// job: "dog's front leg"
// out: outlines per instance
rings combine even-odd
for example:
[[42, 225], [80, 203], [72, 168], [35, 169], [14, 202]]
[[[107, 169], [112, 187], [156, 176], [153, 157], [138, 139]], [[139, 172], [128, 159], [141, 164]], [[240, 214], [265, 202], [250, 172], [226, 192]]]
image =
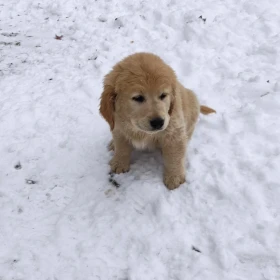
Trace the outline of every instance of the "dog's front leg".
[[185, 163], [186, 143], [182, 142], [169, 143], [168, 145], [164, 145], [162, 148], [162, 152], [164, 163], [164, 182], [167, 188], [171, 190], [175, 189], [185, 182], [185, 176], [186, 178], [185, 169]]
[[113, 135], [114, 155], [110, 163], [111, 168], [111, 172], [119, 174], [120, 173], [124, 173], [129, 171], [130, 167], [130, 160], [131, 156], [132, 148], [131, 144], [121, 135], [117, 133], [114, 133]]

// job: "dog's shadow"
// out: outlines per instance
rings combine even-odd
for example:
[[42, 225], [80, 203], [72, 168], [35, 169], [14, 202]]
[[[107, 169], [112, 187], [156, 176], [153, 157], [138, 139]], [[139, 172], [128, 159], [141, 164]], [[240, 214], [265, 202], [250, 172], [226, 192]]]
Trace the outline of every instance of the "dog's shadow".
[[[131, 164], [136, 165], [141, 165], [145, 164], [146, 166], [146, 167], [150, 167], [163, 164], [162, 156], [160, 150], [146, 151], [148, 150], [141, 151], [143, 150], [133, 150], [131, 158]], [[151, 163], [148, 166], [147, 165], [147, 163]]]
[[160, 178], [162, 177], [163, 167], [163, 161], [161, 153], [159, 150], [149, 151], [134, 150], [132, 153], [131, 158], [130, 172], [123, 174], [120, 176], [124, 178], [133, 176], [134, 180], [142, 180], [140, 179], [148, 180], [146, 179], [151, 180], [156, 178]]

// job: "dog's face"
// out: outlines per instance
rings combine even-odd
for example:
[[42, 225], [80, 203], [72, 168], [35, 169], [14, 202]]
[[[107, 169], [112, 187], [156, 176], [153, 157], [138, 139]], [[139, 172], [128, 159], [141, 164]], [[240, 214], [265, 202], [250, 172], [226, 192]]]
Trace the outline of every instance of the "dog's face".
[[116, 123], [120, 126], [125, 126], [135, 131], [141, 131], [150, 134], [156, 133], [167, 128], [172, 111], [175, 95], [176, 77], [172, 69], [168, 66], [158, 57], [151, 54], [139, 53], [128, 57], [115, 66], [111, 72], [105, 77], [104, 86], [104, 91], [101, 98], [100, 112], [110, 125], [112, 131]]
[[130, 123], [134, 130], [140, 130], [149, 134], [158, 132], [165, 129], [168, 126], [170, 117], [169, 112], [170, 112], [171, 100], [172, 89], [167, 87], [160, 87], [153, 89], [146, 88], [131, 90], [128, 87], [126, 92], [122, 92], [117, 95], [115, 102], [115, 109], [116, 119], [118, 119], [123, 123], [124, 121], [128, 127]]

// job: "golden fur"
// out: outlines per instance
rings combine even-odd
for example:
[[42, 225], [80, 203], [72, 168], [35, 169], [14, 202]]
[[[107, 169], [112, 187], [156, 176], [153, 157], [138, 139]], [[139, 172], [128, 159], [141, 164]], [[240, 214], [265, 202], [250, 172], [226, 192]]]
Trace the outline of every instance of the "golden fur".
[[114, 150], [114, 156], [110, 162], [111, 172], [120, 173], [129, 171], [130, 165], [130, 158], [133, 148], [140, 149], [149, 149], [158, 148], [161, 150], [164, 162], [164, 183], [170, 189], [175, 189], [181, 184], [185, 182], [185, 159], [187, 144], [191, 137], [200, 112], [206, 114], [215, 112], [214, 110], [205, 106], [200, 106], [195, 94], [190, 90], [185, 88], [179, 83], [173, 70], [157, 56], [149, 53], [137, 53], [127, 57], [114, 66], [111, 72], [105, 76], [104, 83], [104, 90], [101, 97], [100, 106], [100, 113], [110, 126], [113, 138], [109, 146], [110, 150]]

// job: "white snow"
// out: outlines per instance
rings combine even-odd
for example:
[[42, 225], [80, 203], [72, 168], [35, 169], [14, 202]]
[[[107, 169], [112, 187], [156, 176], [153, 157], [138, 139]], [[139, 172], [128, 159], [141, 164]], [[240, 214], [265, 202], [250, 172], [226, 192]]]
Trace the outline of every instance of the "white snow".
[[[0, 0], [0, 280], [7, 280], [153, 280], [249, 280], [280, 280], [280, 62], [279, 57], [280, 1], [216, 0], [209, 1], [197, 0], [186, 1], [172, 0], [153, 1], [97, 0], [48, 0], [42, 1], [24, 0]], [[112, 154], [105, 149], [110, 140], [109, 126], [99, 115], [98, 108], [103, 76], [122, 58], [137, 51], [155, 52], [173, 67], [182, 83], [196, 92], [201, 102], [217, 110], [217, 115], [201, 116], [189, 149], [188, 182], [170, 193], [162, 183], [162, 160], [158, 153], [138, 152], [133, 155], [131, 172], [113, 177], [121, 185], [117, 188], [110, 182], [108, 162]], [[64, 37], [56, 41], [55, 35]]]

